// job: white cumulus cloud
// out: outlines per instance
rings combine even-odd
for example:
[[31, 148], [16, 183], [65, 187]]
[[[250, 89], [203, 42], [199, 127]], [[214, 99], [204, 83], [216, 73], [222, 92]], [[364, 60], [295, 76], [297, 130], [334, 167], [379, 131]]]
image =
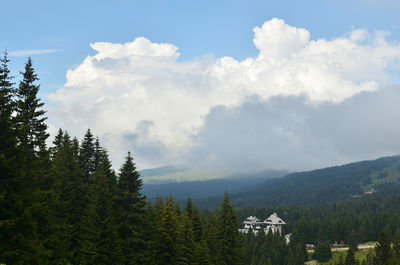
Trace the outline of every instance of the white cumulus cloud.
[[186, 62], [179, 62], [178, 48], [172, 44], [164, 43], [153, 43], [142, 36], [125, 44], [104, 42], [92, 43], [91, 47], [97, 52], [94, 56], [87, 56], [79, 66], [68, 71], [66, 84], [48, 97], [53, 104], [48, 111], [53, 127], [60, 127], [70, 130], [73, 135], [82, 135], [89, 126], [101, 139], [108, 148], [117, 164], [121, 162], [129, 148], [135, 153], [140, 168], [174, 162], [182, 162], [193, 147], [202, 144], [195, 139], [203, 127], [205, 119], [212, 109], [220, 105], [228, 109], [240, 106], [250, 97], [257, 97], [264, 101], [276, 96], [300, 96], [306, 98], [306, 105], [317, 107], [323, 103], [337, 104], [363, 91], [377, 91], [380, 84], [390, 82], [391, 78], [387, 70], [396, 65], [400, 58], [400, 46], [389, 43], [379, 34], [373, 38], [367, 38], [368, 32], [363, 29], [356, 29], [347, 36], [329, 40], [324, 39], [312, 40], [311, 35], [306, 29], [289, 26], [283, 20], [275, 18], [253, 29], [255, 35], [253, 41], [260, 53], [254, 58], [249, 58], [239, 61], [232, 57], [214, 58], [205, 57]]

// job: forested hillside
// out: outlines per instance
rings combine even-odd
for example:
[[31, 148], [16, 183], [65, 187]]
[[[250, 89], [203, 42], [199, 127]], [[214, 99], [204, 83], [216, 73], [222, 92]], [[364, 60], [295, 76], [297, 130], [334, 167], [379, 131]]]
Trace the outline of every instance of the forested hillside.
[[[390, 183], [393, 185], [399, 185], [400, 181], [400, 156], [392, 156], [369, 161], [363, 161], [350, 164], [305, 172], [293, 173], [281, 178], [268, 180], [245, 190], [231, 194], [231, 201], [237, 207], [250, 207], [270, 205], [309, 205], [330, 202], [334, 202], [362, 196], [368, 191], [375, 192], [381, 191], [388, 187], [385, 183]], [[214, 198], [198, 199], [199, 206], [207, 208], [214, 207], [217, 205]]]
[[[167, 196], [172, 195], [177, 199], [186, 199], [187, 197], [198, 198], [209, 196], [218, 196], [226, 191], [231, 192], [242, 190], [263, 182], [268, 179], [281, 177], [287, 174], [287, 171], [270, 170], [266, 170], [258, 173], [234, 174], [216, 179], [197, 181], [184, 181], [178, 182], [175, 180], [174, 182], [159, 184], [152, 184], [144, 181], [143, 192], [150, 199], [159, 196]], [[182, 176], [185, 177], [186, 171], [182, 172]]]

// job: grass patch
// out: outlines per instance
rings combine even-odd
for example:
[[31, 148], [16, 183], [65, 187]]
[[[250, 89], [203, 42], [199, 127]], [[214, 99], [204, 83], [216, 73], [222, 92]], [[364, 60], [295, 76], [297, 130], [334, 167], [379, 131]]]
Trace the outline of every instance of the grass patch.
[[[331, 265], [333, 265], [337, 263], [340, 259], [341, 254], [344, 260], [346, 256], [347, 252], [348, 251], [333, 251], [332, 254], [332, 259], [327, 262], [323, 262], [318, 264]], [[372, 249], [363, 249], [356, 251], [355, 254], [356, 259], [360, 262], [366, 259], [368, 252]], [[312, 254], [314, 253], [309, 253], [309, 257], [310, 261], [312, 258]]]

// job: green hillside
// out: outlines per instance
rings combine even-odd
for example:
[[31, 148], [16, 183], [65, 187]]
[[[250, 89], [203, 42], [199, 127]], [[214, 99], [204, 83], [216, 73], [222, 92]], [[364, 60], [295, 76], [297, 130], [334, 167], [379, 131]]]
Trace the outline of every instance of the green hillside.
[[[158, 183], [145, 182], [143, 188], [143, 193], [149, 198], [153, 198], [159, 196], [167, 196], [171, 195], [177, 199], [186, 199], [187, 197], [196, 198], [223, 194], [226, 190], [230, 193], [236, 191], [261, 183], [268, 179], [281, 177], [287, 175], [288, 171], [266, 170], [261, 172], [255, 173], [238, 174], [238, 173], [221, 178], [197, 181], [186, 181], [165, 183], [157, 184]], [[189, 176], [193, 176], [193, 171], [180, 172], [184, 178], [186, 172], [189, 172]], [[207, 171], [203, 171], [203, 173], [207, 173]], [[213, 176], [212, 174], [207, 176]], [[169, 178], [172, 175], [168, 175]]]
[[232, 172], [227, 170], [220, 170], [198, 169], [181, 169], [171, 166], [155, 169], [141, 171], [140, 173], [144, 183], [147, 184], [160, 184], [181, 182], [194, 181], [202, 181], [223, 178], [228, 176], [232, 174]]
[[[245, 190], [231, 194], [231, 201], [237, 207], [246, 207], [272, 205], [306, 205], [344, 200], [354, 197], [368, 196], [369, 191], [375, 192], [388, 185], [382, 185], [389, 183], [397, 186], [400, 182], [400, 156], [393, 156], [389, 157], [385, 157], [374, 160], [357, 162], [344, 165], [304, 172], [292, 173], [282, 178], [269, 180], [251, 187]], [[203, 207], [217, 207], [216, 198], [205, 198], [197, 202]]]

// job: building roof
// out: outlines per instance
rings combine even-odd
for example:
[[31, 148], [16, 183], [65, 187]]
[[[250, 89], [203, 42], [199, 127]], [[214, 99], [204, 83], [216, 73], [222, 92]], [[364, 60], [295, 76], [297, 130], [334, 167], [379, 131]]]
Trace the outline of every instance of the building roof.
[[246, 219], [243, 223], [257, 223], [261, 221], [257, 218], [258, 217], [253, 216], [251, 216], [247, 218]]
[[268, 225], [282, 225], [286, 224], [283, 220], [278, 217], [276, 213], [273, 213], [271, 216], [266, 219], [263, 223], [264, 223]]

